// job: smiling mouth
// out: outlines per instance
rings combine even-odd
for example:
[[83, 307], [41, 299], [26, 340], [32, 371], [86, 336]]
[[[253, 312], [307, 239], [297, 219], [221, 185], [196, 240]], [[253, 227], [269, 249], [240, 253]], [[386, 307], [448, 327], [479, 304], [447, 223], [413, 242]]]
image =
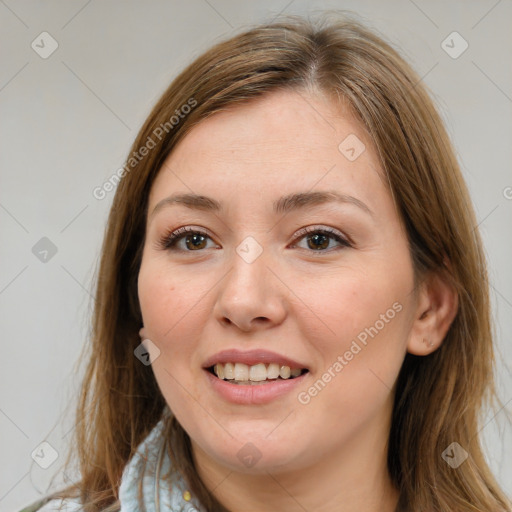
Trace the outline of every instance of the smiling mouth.
[[218, 363], [208, 368], [208, 371], [220, 379], [227, 381], [232, 384], [243, 385], [257, 385], [284, 380], [290, 380], [298, 377], [308, 372], [308, 369], [293, 368], [275, 363], [266, 364], [260, 363], [250, 366], [243, 363], [229, 363]]

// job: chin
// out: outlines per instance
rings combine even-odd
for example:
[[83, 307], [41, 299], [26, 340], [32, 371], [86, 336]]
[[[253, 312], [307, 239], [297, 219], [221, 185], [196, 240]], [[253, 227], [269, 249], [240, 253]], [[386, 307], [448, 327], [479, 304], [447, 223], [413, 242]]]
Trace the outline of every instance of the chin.
[[[300, 459], [297, 443], [292, 440], [279, 438], [271, 440], [264, 437], [269, 433], [269, 429], [264, 434], [243, 436], [238, 431], [235, 439], [228, 438], [219, 443], [218, 439], [212, 439], [211, 443], [207, 442], [207, 450], [208, 456], [220, 464], [238, 473], [253, 474], [260, 474], [287, 471], [298, 468]], [[223, 450], [219, 451], [221, 445]]]

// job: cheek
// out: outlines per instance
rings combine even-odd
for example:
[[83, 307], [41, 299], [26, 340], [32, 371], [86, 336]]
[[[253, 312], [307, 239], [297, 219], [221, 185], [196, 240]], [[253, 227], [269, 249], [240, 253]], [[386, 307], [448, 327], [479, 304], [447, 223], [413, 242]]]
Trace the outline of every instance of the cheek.
[[[395, 266], [383, 269], [375, 265], [369, 272], [366, 266], [364, 272], [352, 269], [344, 275], [323, 280], [322, 286], [312, 287], [308, 292], [308, 305], [312, 309], [304, 308], [304, 315], [299, 315], [302, 319], [301, 331], [305, 333], [305, 339], [314, 340], [314, 349], [319, 356], [320, 363], [317, 369], [320, 375], [330, 370], [330, 374], [325, 376], [331, 389], [347, 386], [358, 394], [360, 389], [370, 391], [376, 382], [378, 386], [392, 388], [405, 355], [407, 338], [413, 306], [410, 294], [412, 283], [412, 268], [409, 276], [406, 268], [402, 268], [400, 274]], [[343, 373], [343, 378], [333, 378], [332, 374], [340, 377]]]
[[199, 300], [201, 295], [199, 290], [191, 284], [180, 284], [172, 273], [159, 271], [150, 265], [142, 265], [139, 277], [139, 298], [146, 335], [158, 348], [160, 352], [159, 357], [152, 363], [152, 368], [160, 388], [170, 406], [179, 409], [185, 406], [180, 401], [187, 400], [187, 396], [183, 396], [180, 384], [195, 396], [194, 383], [191, 371], [191, 364], [196, 363], [197, 340], [201, 340], [201, 326], [205, 322], [204, 316], [208, 313]]
[[[314, 376], [305, 388], [298, 390], [297, 400], [306, 415], [312, 418], [322, 418], [322, 428], [346, 437], [356, 435], [363, 425], [376, 415], [391, 409], [392, 391], [405, 355], [405, 344], [410, 308], [405, 302], [406, 297], [400, 287], [390, 286], [384, 294], [380, 286], [372, 285], [366, 280], [354, 280], [342, 287], [331, 289], [327, 295], [334, 300], [324, 302], [324, 307], [319, 309], [322, 319], [333, 330], [323, 329], [325, 336], [313, 336], [314, 329], [310, 330], [309, 339], [313, 341], [320, 360]], [[328, 450], [329, 440], [319, 441]], [[321, 304], [317, 298], [316, 308]]]
[[196, 406], [198, 394], [195, 388], [196, 383], [191, 371], [191, 362], [197, 347], [194, 341], [200, 339], [199, 327], [203, 321], [202, 316], [207, 313], [198, 301], [201, 295], [201, 290], [181, 280], [176, 272], [170, 271], [157, 261], [143, 262], [139, 273], [138, 286], [139, 299], [146, 333], [148, 338], [158, 347], [160, 353], [151, 366], [158, 385], [166, 401], [180, 421]]
[[357, 337], [360, 333], [363, 342], [366, 329], [371, 329], [376, 323], [377, 331], [390, 330], [389, 326], [400, 316], [399, 311], [405, 307], [403, 303], [409, 290], [408, 285], [403, 275], [398, 276], [388, 273], [370, 273], [351, 270], [338, 276], [325, 276], [325, 279], [316, 279], [311, 281], [311, 285], [301, 291], [302, 295], [307, 296], [307, 301], [300, 316], [304, 322], [303, 326], [313, 338], [323, 336], [327, 343], [327, 346]]
[[201, 294], [201, 289], [190, 281], [185, 280], [174, 269], [166, 267], [165, 263], [156, 259], [142, 263], [138, 280], [138, 292], [142, 315], [146, 332], [155, 339], [167, 344], [173, 339], [183, 339], [184, 330], [195, 325], [192, 319], [196, 316], [201, 314], [200, 300]]

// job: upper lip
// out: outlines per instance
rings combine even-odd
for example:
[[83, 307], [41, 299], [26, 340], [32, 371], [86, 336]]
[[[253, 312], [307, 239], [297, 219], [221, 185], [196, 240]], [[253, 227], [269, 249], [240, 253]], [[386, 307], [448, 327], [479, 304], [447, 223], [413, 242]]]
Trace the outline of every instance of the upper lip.
[[235, 349], [226, 349], [228, 350], [223, 350], [209, 357], [203, 364], [203, 368], [209, 368], [218, 363], [243, 363], [250, 366], [260, 363], [276, 363], [280, 365], [288, 366], [292, 369], [308, 369], [307, 366], [290, 358], [271, 351], [260, 349], [255, 349], [247, 351], [242, 351]]

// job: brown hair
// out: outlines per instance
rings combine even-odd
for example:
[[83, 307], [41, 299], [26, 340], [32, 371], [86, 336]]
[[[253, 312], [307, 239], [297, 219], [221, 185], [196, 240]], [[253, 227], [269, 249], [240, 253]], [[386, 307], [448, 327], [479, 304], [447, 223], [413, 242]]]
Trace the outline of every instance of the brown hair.
[[[314, 22], [293, 16], [252, 28], [212, 47], [184, 70], [169, 86], [149, 115], [134, 142], [114, 198], [103, 243], [87, 365], [76, 415], [76, 450], [82, 480], [57, 496], [80, 496], [86, 511], [99, 511], [110, 505], [116, 508], [122, 471], [137, 447], [160, 418], [166, 404], [151, 369], [133, 357], [142, 323], [137, 291], [137, 280], [144, 242], [149, 190], [163, 163], [173, 148], [197, 123], [211, 115], [276, 90], [315, 91], [348, 103], [374, 141], [393, 199], [406, 228], [415, 274], [419, 280], [429, 272], [439, 273], [455, 287], [459, 300], [459, 310], [440, 348], [426, 358], [407, 354], [398, 378], [389, 441], [388, 464], [390, 475], [400, 494], [398, 510], [461, 511], [511, 511], [509, 499], [500, 490], [485, 461], [478, 438], [482, 406], [496, 399], [493, 378], [493, 338], [485, 257], [470, 198], [445, 128], [420, 78], [388, 43], [351, 17], [338, 15]], [[190, 490], [209, 511], [225, 510], [203, 484], [194, 466], [189, 437], [174, 417], [167, 425], [170, 455], [187, 480]], [[441, 458], [442, 452], [455, 440], [469, 453], [470, 457], [455, 470]], [[187, 104], [196, 104], [177, 124], [169, 120]], [[135, 157], [150, 139], [156, 144], [143, 158]]]

